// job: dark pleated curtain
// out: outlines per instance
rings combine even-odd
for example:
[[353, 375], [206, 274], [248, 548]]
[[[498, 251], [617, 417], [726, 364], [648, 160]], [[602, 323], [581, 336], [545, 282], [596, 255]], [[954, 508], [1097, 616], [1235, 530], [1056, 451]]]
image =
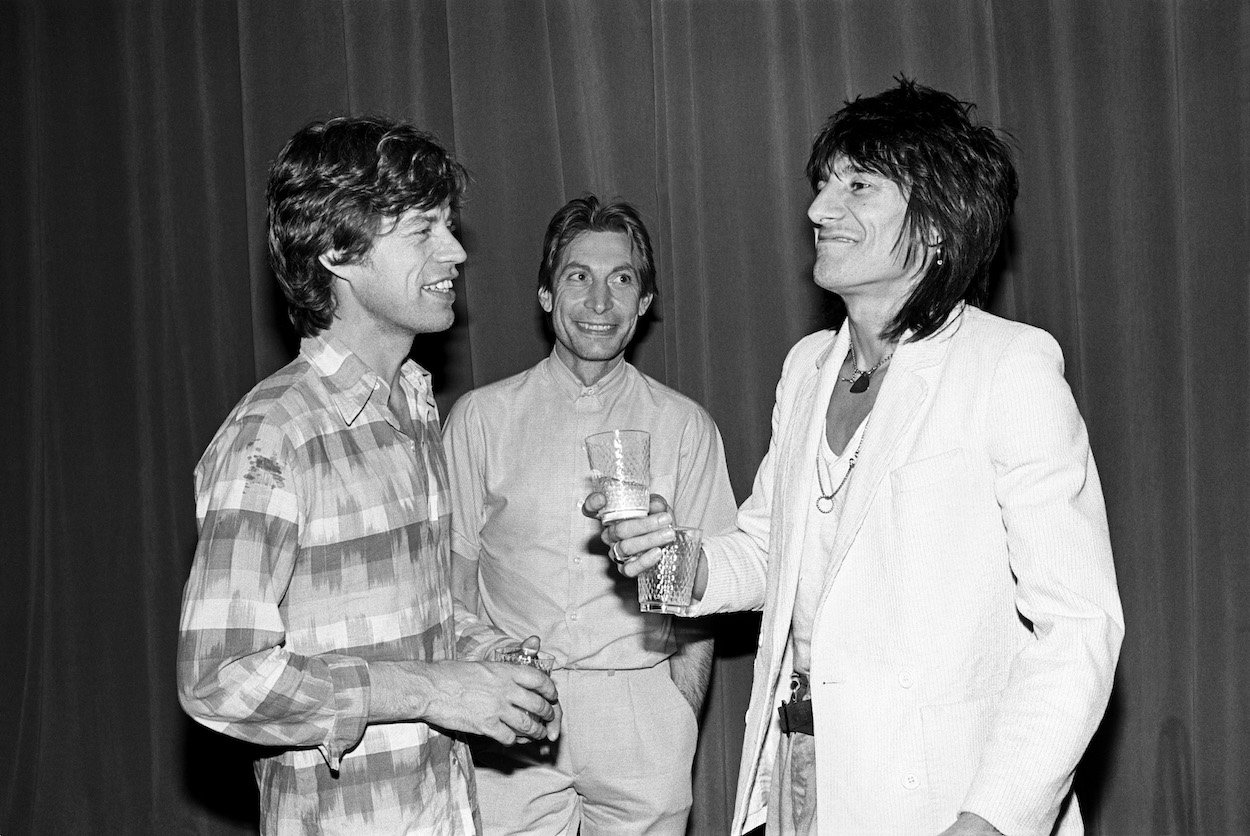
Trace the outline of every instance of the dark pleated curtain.
[[[476, 178], [460, 222], [469, 257], [453, 330], [418, 340], [413, 354], [432, 371], [443, 411], [463, 392], [534, 364], [549, 348], [533, 290], [544, 223], [566, 199], [590, 190], [639, 205], [657, 242], [661, 302], [631, 356], [639, 367], [705, 404], [721, 426], [736, 492], [744, 499], [768, 440], [773, 391], [786, 349], [805, 332], [837, 322], [838, 304], [812, 287], [803, 160], [819, 123], [848, 97], [885, 88], [900, 71], [971, 100], [1013, 135], [1023, 185], [991, 309], [1051, 330], [1062, 344], [1103, 478], [1128, 629], [1111, 709], [1076, 777], [1091, 833], [1226, 833], [1250, 831], [1250, 749], [1240, 719], [1250, 713], [1250, 669], [1242, 642], [1250, 631], [1250, 257], [1250, 10], [1236, 0], [872, 2], [475, 0], [460, 2], [0, 2], [0, 170], [7, 193], [0, 203], [0, 350], [5, 378], [0, 427], [9, 445], [0, 467], [0, 833], [249, 833], [256, 828], [249, 748], [192, 725], [178, 710], [173, 681], [179, 598], [196, 539], [190, 471], [226, 412], [257, 379], [287, 362], [296, 347], [264, 258], [264, 174], [284, 139], [308, 120], [340, 113], [384, 113], [413, 120], [451, 145]], [[698, 756], [693, 833], [726, 832], [759, 620], [737, 615], [718, 620], [718, 659]]]

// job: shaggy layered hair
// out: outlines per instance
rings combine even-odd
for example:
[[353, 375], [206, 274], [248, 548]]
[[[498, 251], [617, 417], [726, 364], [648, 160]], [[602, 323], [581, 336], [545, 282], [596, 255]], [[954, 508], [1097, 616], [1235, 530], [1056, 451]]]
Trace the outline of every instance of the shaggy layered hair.
[[873, 96], [850, 101], [828, 119], [813, 144], [805, 172], [814, 189], [830, 178], [836, 160], [843, 157], [853, 168], [886, 177], [900, 186], [908, 201], [902, 233], [908, 263], [920, 248], [937, 248], [937, 254], [882, 337], [894, 340], [911, 331], [913, 341], [935, 333], [962, 299], [981, 304], [987, 294], [990, 267], [1017, 194], [1017, 178], [1008, 148], [993, 128], [973, 122], [974, 105], [899, 76], [897, 86]]
[[334, 275], [321, 264], [319, 256], [333, 252], [333, 264], [358, 263], [368, 252], [376, 235], [391, 227], [405, 211], [435, 209], [445, 205], [456, 212], [468, 181], [467, 171], [430, 135], [409, 125], [377, 117], [342, 117], [310, 123], [291, 138], [270, 169], [267, 192], [268, 247], [270, 263], [286, 297], [290, 319], [301, 337], [314, 336], [330, 326], [335, 314]]

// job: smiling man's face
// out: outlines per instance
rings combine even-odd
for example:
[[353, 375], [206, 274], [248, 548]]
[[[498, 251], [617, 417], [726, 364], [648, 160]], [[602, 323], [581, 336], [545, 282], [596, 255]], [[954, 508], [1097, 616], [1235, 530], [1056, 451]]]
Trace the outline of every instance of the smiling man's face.
[[455, 297], [452, 281], [458, 276], [458, 267], [467, 256], [454, 234], [449, 205], [428, 210], [410, 210], [387, 222], [373, 240], [369, 251], [357, 262], [334, 266], [333, 271], [348, 283], [348, 287], [338, 289], [354, 296], [356, 307], [378, 333], [394, 332], [412, 335], [447, 330], [454, 321], [453, 305]]
[[577, 235], [565, 249], [558, 269], [553, 277], [551, 290], [539, 289], [540, 305], [550, 314], [557, 341], [555, 352], [586, 386], [591, 386], [619, 363], [635, 331], [638, 318], [646, 312], [652, 300], [651, 296], [642, 294], [641, 282], [630, 237], [625, 232], [605, 231], [587, 231]]

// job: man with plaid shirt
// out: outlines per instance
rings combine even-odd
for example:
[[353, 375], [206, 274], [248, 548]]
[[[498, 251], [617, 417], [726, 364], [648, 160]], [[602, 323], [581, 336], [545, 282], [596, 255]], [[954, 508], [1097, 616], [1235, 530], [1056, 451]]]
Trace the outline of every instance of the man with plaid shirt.
[[223, 424], [195, 470], [200, 539], [183, 600], [178, 661], [179, 694], [184, 709], [204, 726], [281, 751], [257, 761], [262, 833], [470, 833], [480, 828], [471, 760], [456, 731], [487, 735], [502, 743], [559, 736], [560, 713], [552, 680], [532, 667], [456, 660], [449, 553], [448, 475], [428, 373], [406, 358], [415, 334], [446, 330], [454, 320], [452, 283], [466, 254], [453, 234], [452, 218], [466, 182], [464, 170], [433, 138], [407, 125], [376, 119], [339, 118], [311, 124], [289, 141], [269, 173], [268, 206], [270, 258], [302, 341], [299, 356], [246, 395]]

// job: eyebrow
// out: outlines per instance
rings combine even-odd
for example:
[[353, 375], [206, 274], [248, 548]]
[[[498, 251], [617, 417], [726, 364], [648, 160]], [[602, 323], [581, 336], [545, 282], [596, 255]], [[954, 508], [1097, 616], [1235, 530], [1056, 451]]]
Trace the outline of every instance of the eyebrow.
[[399, 223], [400, 227], [408, 228], [427, 223], [433, 224], [438, 222], [441, 211], [438, 207], [426, 210], [422, 210], [416, 214], [408, 214], [406, 218], [402, 218]]
[[[561, 268], [560, 272], [563, 273], [571, 269], [577, 269], [589, 272], [591, 267], [583, 263], [570, 261]], [[638, 270], [632, 263], [627, 263], [615, 266], [608, 272], [614, 273], [626, 270], [637, 274]]]
[[840, 178], [844, 176], [853, 176], [858, 175], [865, 176], [884, 177], [881, 173], [860, 165], [850, 162], [846, 162], [839, 166], [834, 166], [829, 169], [829, 176], [837, 176]]

